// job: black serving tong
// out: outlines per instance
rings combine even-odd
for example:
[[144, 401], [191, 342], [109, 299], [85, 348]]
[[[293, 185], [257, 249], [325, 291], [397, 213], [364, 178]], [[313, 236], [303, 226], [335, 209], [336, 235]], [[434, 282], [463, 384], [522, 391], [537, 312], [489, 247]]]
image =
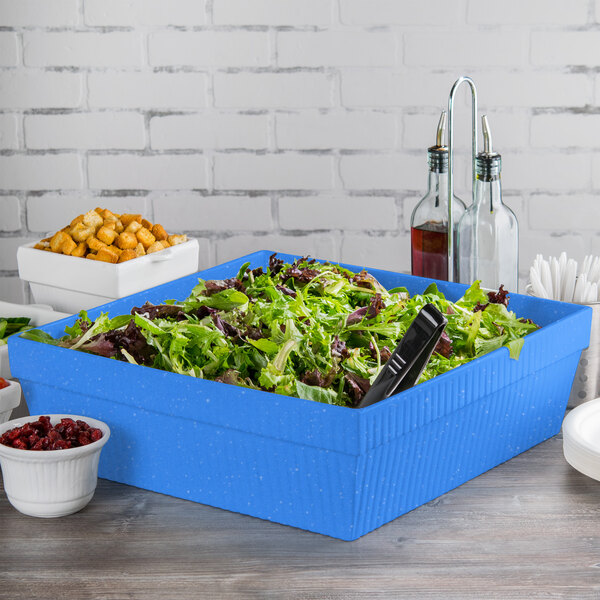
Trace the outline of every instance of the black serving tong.
[[429, 303], [421, 309], [379, 374], [372, 386], [355, 408], [363, 408], [371, 405], [409, 388], [416, 384], [430, 357], [447, 323], [447, 319], [434, 305]]

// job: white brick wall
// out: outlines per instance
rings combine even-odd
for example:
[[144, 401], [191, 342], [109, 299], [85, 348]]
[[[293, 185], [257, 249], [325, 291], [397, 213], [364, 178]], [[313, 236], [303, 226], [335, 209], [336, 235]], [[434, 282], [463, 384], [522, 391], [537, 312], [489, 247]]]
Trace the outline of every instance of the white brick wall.
[[213, 21], [215, 25], [227, 25], [250, 26], [257, 25], [270, 26], [305, 26], [309, 25], [320, 26], [328, 25], [332, 21], [333, 0], [254, 0], [250, 3], [246, 0], [213, 0]]
[[312, 32], [291, 32], [287, 31], [279, 33], [277, 38], [278, 62], [279, 67], [298, 67], [343, 66], [370, 67], [385, 66], [390, 67], [396, 64], [398, 50], [395, 34], [386, 32], [359, 32], [351, 30], [347, 31]]
[[91, 189], [104, 190], [132, 190], [197, 189], [206, 187], [207, 182], [206, 167], [206, 158], [200, 155], [169, 155], [143, 156], [127, 154], [115, 155], [92, 155], [88, 157], [88, 167], [89, 185]]
[[6, 27], [68, 27], [77, 25], [79, 21], [79, 11], [78, 0], [53, 0], [49, 2], [45, 0], [20, 0], [16, 2], [12, 0], [0, 0], [0, 23]]
[[21, 211], [18, 197], [14, 196], [8, 196], [0, 198], [0, 231], [16, 231], [21, 229]]
[[556, 26], [585, 25], [588, 18], [589, 2], [585, 0], [570, 0], [568, 10], [561, 2], [549, 2], [545, 0], [529, 0], [525, 3], [520, 0], [504, 0], [500, 3], [493, 0], [470, 0], [468, 5], [467, 22], [482, 25], [524, 25], [529, 26], [552, 25]]
[[206, 106], [207, 76], [201, 73], [187, 73], [113, 72], [101, 72], [91, 72], [87, 77], [88, 93], [88, 103], [90, 108], [125, 108], [150, 110], [175, 110], [187, 108], [194, 109]]
[[600, 32], [594, 31], [584, 32], [578, 31], [570, 32], [532, 32], [531, 37], [531, 57], [534, 65], [546, 66], [579, 65], [595, 66], [597, 62], [597, 51], [600, 40]]
[[84, 20], [86, 25], [93, 26], [195, 26], [206, 24], [205, 0], [170, 0], [166, 2], [158, 0], [84, 0]]
[[[95, 0], [0, 0], [0, 299], [28, 301], [32, 298], [19, 280], [15, 262], [16, 246], [61, 228], [76, 215], [98, 205], [120, 212], [139, 212], [171, 229], [199, 237], [202, 268], [263, 248], [399, 270], [410, 270], [409, 233], [411, 211], [427, 185], [426, 148], [434, 143], [437, 120], [457, 76], [470, 75], [477, 84], [481, 114], [488, 114], [496, 149], [502, 153], [505, 200], [519, 216], [522, 286], [535, 253], [558, 254], [564, 250], [580, 261], [585, 253], [599, 252], [600, 140], [600, 75], [598, 71], [600, 1], [494, 0], [402, 0]], [[469, 140], [470, 104], [465, 89], [456, 99], [456, 192], [470, 201]]]
[[0, 109], [8, 109], [16, 111], [23, 109], [58, 109], [75, 108], [81, 106], [84, 97], [83, 82], [83, 75], [79, 73], [48, 71], [34, 69], [0, 70]]
[[62, 115], [29, 115], [24, 117], [25, 146], [31, 149], [143, 149], [146, 145], [144, 119], [141, 114], [126, 112], [87, 112]]
[[161, 223], [169, 231], [185, 231], [192, 230], [205, 232], [205, 234], [237, 231], [248, 232], [267, 232], [272, 231], [274, 224], [272, 216], [272, 203], [270, 198], [266, 197], [232, 196], [218, 196], [204, 197], [187, 194], [164, 194], [153, 198], [155, 220]]
[[567, 232], [571, 231], [580, 233], [584, 231], [588, 233], [597, 231], [600, 220], [600, 204], [595, 196], [587, 194], [572, 196], [535, 194], [531, 196], [528, 203], [530, 225], [537, 230], [544, 230], [558, 232]]
[[367, 2], [360, 0], [340, 0], [341, 22], [347, 25], [372, 26], [379, 26], [386, 24], [401, 26], [424, 26], [457, 25], [460, 21], [460, 12], [457, 8], [457, 3], [449, 2], [445, 0], [435, 0], [425, 3], [420, 0], [404, 0], [400, 2], [391, 2], [387, 0], [371, 0]]
[[12, 114], [0, 114], [0, 150], [8, 150], [17, 149], [19, 145], [19, 120], [17, 116]]
[[[459, 34], [460, 44], [453, 45], [452, 52], [443, 52], [444, 45], [435, 43], [430, 36], [425, 36], [422, 32], [405, 34], [404, 38], [405, 50], [405, 65], [434, 68], [445, 67], [453, 67], [459, 64], [462, 68], [483, 67], [504, 67], [509, 68], [524, 67], [528, 61], [529, 41], [529, 35], [518, 28], [513, 31], [493, 32], [464, 31]], [[457, 34], [451, 30], [436, 31], [436, 38], [441, 40], [450, 38]]]
[[[395, 199], [391, 197], [363, 197], [359, 196], [353, 197], [318, 196], [316, 197], [282, 197], [279, 201], [279, 222], [283, 230], [298, 231], [330, 230], [351, 231], [377, 230], [395, 232], [398, 227], [398, 217]], [[324, 215], [322, 209], [325, 204], [329, 208]]]
[[191, 66], [232, 68], [239, 67], [259, 67], [268, 66], [270, 59], [269, 37], [267, 32], [236, 32], [228, 31], [172, 32], [163, 32], [150, 35], [148, 41], [149, 63], [154, 66]]
[[392, 113], [381, 113], [370, 111], [354, 111], [339, 113], [283, 113], [276, 115], [276, 139], [277, 147], [283, 149], [333, 149], [337, 148], [365, 150], [370, 149], [394, 149], [397, 138], [397, 116]]
[[18, 37], [15, 33], [9, 32], [0, 32], [0, 67], [12, 67], [18, 65], [19, 55], [19, 42]]
[[63, 32], [41, 33], [36, 32], [23, 34], [23, 58], [25, 66], [38, 67], [82, 67], [86, 68], [109, 67], [139, 67], [142, 63], [142, 34], [123, 32], [90, 33], [84, 32]]
[[59, 189], [78, 189], [83, 187], [83, 174], [81, 158], [77, 154], [71, 153], [60, 154], [30, 155], [17, 154], [0, 156], [0, 180], [4, 188], [8, 190], [18, 190], [29, 191]]
[[591, 158], [589, 153], [573, 153], [565, 154], [552, 150], [550, 151], [531, 151], [503, 156], [503, 181], [504, 189], [514, 192], [522, 190], [529, 191], [539, 190], [569, 192], [583, 191], [589, 187], [591, 179]]
[[[567, 113], [565, 114], [542, 114], [533, 116], [531, 120], [531, 146], [545, 148], [586, 148], [593, 149], [597, 147], [600, 136], [600, 114], [573, 114]], [[557, 140], [556, 132], [557, 128], [562, 133]]]
[[267, 149], [269, 141], [269, 117], [264, 114], [217, 113], [212, 112], [198, 114], [172, 115], [153, 117], [150, 122], [150, 144], [152, 149], [193, 149], [202, 148], [226, 150], [231, 149]]
[[215, 73], [213, 82], [214, 98], [215, 106], [221, 107], [245, 109], [310, 108], [326, 108], [333, 104], [332, 92], [333, 78], [324, 72], [242, 72], [228, 73]]
[[278, 154], [264, 154], [228, 153], [216, 155], [214, 168], [215, 188], [221, 190], [287, 190], [294, 189], [298, 190], [331, 189], [333, 185], [333, 171], [334, 159], [330, 156], [288, 153]]
[[[427, 162], [424, 156], [394, 153], [392, 154], [355, 154], [342, 157], [340, 163], [340, 174], [344, 189], [351, 190], [388, 190], [392, 191], [405, 189], [416, 190], [424, 188], [427, 182]], [[428, 142], [428, 147], [432, 142]]]

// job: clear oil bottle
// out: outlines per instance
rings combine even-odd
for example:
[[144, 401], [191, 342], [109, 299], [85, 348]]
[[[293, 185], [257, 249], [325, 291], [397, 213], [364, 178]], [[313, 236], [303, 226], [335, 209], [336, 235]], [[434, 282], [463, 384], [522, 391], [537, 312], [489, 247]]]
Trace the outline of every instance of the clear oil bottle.
[[506, 290], [518, 292], [518, 257], [519, 253], [518, 232], [518, 223], [515, 214], [502, 202], [501, 175], [501, 155], [493, 151], [491, 133], [486, 116], [482, 116], [482, 125], [484, 144], [484, 151], [477, 154], [474, 202], [461, 218], [458, 229], [458, 273], [460, 282], [469, 284], [479, 279], [483, 288], [498, 289], [501, 284]]

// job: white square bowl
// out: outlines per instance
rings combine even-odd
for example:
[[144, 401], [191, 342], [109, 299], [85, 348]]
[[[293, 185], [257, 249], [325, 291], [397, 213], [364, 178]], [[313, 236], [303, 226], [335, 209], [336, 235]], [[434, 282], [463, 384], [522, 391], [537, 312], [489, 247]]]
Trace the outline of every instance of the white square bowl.
[[35, 302], [51, 305], [54, 309], [72, 314], [112, 301], [193, 273], [198, 270], [199, 257], [198, 242], [195, 238], [168, 248], [164, 250], [118, 264], [114, 264], [91, 260], [35, 249], [33, 243], [19, 247], [17, 253], [19, 275], [22, 280], [29, 282]]

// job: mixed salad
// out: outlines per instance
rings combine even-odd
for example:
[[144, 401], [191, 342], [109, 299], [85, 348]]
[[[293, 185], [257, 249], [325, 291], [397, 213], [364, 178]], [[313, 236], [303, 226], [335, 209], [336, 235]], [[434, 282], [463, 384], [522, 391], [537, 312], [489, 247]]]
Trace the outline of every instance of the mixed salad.
[[486, 294], [476, 281], [457, 302], [448, 301], [433, 282], [422, 294], [410, 296], [405, 288], [386, 289], [368, 272], [354, 273], [338, 265], [302, 258], [288, 264], [272, 254], [268, 267], [251, 269], [248, 262], [242, 266], [236, 277], [224, 280], [200, 280], [185, 300], [132, 308], [131, 314], [112, 317], [102, 314], [92, 322], [83, 310], [73, 325], [66, 328], [64, 337], [56, 339], [38, 329], [23, 333], [24, 337], [114, 359], [196, 377], [342, 406], [355, 406], [367, 392], [383, 366], [421, 308], [428, 303], [434, 304], [447, 318], [448, 325], [419, 381], [425, 381], [502, 346], [507, 347], [512, 358], [518, 358], [525, 336], [539, 327], [508, 310], [508, 294], [504, 289]]
[[0, 317], [0, 346], [7, 344], [7, 338], [11, 335], [22, 332], [30, 328], [30, 323], [31, 319], [27, 317]]

